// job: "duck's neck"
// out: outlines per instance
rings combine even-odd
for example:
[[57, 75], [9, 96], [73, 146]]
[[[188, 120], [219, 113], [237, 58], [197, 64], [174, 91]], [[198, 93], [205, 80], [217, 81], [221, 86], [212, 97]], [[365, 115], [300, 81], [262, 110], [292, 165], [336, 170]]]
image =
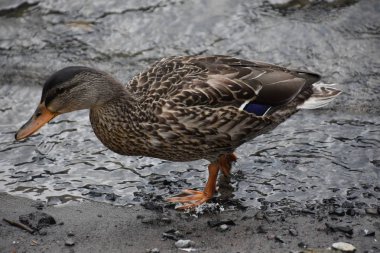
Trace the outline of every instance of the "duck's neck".
[[106, 102], [93, 107], [90, 110], [90, 119], [94, 132], [100, 141], [107, 147], [116, 153], [134, 155], [124, 149], [128, 146], [134, 147], [130, 143], [126, 143], [130, 137], [133, 137], [139, 134], [140, 129], [138, 116], [140, 109], [137, 102], [128, 91], [124, 89], [124, 90]]

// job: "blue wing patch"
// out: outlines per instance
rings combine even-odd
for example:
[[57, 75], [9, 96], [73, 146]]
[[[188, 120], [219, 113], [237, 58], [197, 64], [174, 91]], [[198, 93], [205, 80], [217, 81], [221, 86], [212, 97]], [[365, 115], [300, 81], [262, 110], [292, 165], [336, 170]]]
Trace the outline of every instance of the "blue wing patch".
[[242, 109], [245, 111], [251, 113], [253, 113], [258, 116], [262, 116], [269, 111], [271, 107], [270, 106], [256, 103], [249, 103]]

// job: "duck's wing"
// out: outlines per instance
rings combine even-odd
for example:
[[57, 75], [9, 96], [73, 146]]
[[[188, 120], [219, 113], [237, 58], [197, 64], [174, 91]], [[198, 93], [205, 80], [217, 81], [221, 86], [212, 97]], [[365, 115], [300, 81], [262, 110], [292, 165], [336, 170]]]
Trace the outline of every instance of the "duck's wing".
[[151, 102], [163, 99], [167, 101], [178, 105], [191, 106], [197, 106], [202, 105], [210, 107], [220, 107], [228, 105], [239, 107], [243, 104], [253, 102], [270, 106], [282, 105], [292, 100], [306, 85], [308, 86], [320, 79], [317, 74], [301, 71], [290, 70], [282, 67], [261, 62], [248, 61], [226, 56], [185, 56], [183, 57], [173, 57], [164, 59], [154, 64], [151, 68], [135, 77], [129, 84], [128, 88], [135, 96], [138, 99], [145, 102]]

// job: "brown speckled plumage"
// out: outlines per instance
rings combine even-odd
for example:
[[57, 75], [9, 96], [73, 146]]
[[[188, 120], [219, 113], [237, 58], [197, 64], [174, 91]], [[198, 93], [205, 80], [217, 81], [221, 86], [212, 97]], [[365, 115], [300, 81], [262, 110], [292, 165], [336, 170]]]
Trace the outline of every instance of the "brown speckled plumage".
[[[271, 64], [245, 61], [223, 56], [205, 57], [174, 57], [161, 60], [146, 71], [141, 73], [131, 80], [126, 87], [129, 94], [113, 100], [108, 104], [91, 109], [90, 117], [92, 125], [97, 136], [108, 148], [120, 154], [149, 156], [174, 161], [185, 161], [201, 159], [206, 159], [213, 161], [220, 155], [224, 153], [230, 153], [241, 144], [273, 128], [298, 110], [295, 108], [311, 96], [312, 90], [311, 82], [319, 79], [318, 75], [292, 71]], [[291, 103], [274, 108], [273, 112], [267, 116], [261, 117], [239, 109], [240, 105], [248, 100], [253, 100], [260, 95], [260, 90], [265, 86], [277, 82], [308, 82]]]

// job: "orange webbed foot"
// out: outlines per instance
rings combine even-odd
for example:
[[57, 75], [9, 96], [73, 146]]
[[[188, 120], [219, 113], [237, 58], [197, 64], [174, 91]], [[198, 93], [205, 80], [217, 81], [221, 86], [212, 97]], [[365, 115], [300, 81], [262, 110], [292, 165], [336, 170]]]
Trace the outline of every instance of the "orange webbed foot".
[[195, 208], [206, 202], [212, 198], [212, 196], [210, 196], [206, 193], [202, 191], [194, 190], [184, 190], [183, 192], [175, 197], [168, 198], [167, 200], [168, 202], [177, 203], [183, 203], [185, 204], [179, 207], [176, 207], [176, 209], [182, 210]]

